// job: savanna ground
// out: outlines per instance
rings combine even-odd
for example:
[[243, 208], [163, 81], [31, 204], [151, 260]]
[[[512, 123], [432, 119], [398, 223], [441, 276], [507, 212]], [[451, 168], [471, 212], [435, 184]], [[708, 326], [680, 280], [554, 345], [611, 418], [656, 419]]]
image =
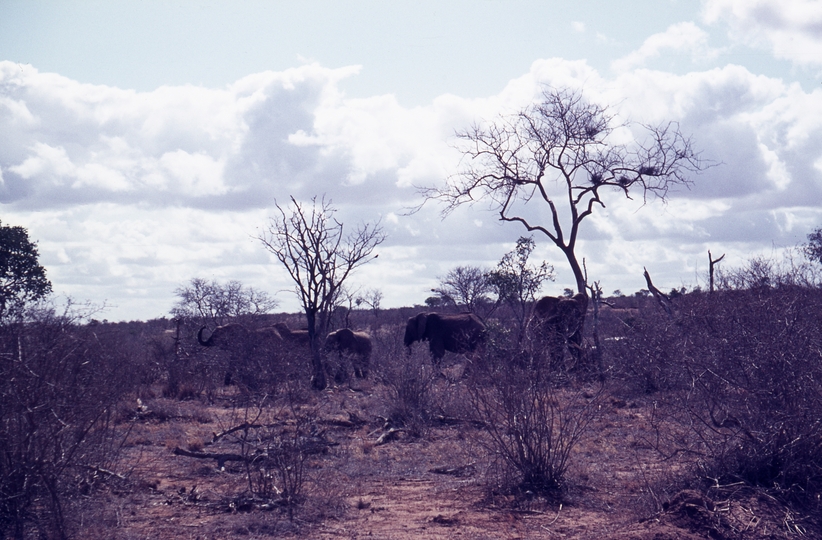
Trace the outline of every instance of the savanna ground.
[[[402, 344], [403, 321], [417, 310], [360, 314], [355, 326], [371, 328], [375, 347], [368, 379], [345, 378], [344, 361], [330, 369], [339, 381], [320, 393], [309, 389], [307, 359], [299, 352], [243, 350], [243, 357], [198, 347], [193, 326], [182, 326], [177, 343], [169, 339], [172, 321], [90, 326], [98, 343], [114, 343], [121, 354], [101, 355], [112, 367], [105, 377], [121, 385], [111, 400], [107, 422], [94, 424], [88, 433], [105, 432], [110, 451], [90, 466], [93, 455], [77, 445], [77, 454], [90, 457], [67, 462], [56, 484], [63, 496], [57, 508], [46, 490], [32, 494], [29, 508], [15, 507], [21, 527], [5, 524], [5, 537], [148, 538], [594, 538], [632, 539], [820, 537], [820, 365], [822, 358], [822, 301], [819, 289], [727, 291], [721, 303], [701, 292], [681, 298], [670, 318], [651, 299], [625, 299], [617, 309], [605, 308], [597, 320], [601, 348], [593, 349], [591, 336], [581, 361], [567, 355], [559, 365], [532, 344], [521, 350], [502, 325], [489, 325], [493, 340], [480, 361], [449, 353], [437, 368], [419, 343], [408, 356]], [[223, 386], [223, 374], [232, 365], [237, 385]]]
[[[604, 398], [601, 417], [592, 425], [592, 436], [577, 448], [567, 490], [561, 499], [495, 492], [494, 466], [471, 438], [480, 435], [469, 424], [432, 425], [422, 437], [399, 436], [397, 440], [376, 446], [385, 421], [372, 413], [384, 402], [379, 384], [367, 383], [350, 388], [335, 388], [314, 396], [301, 406], [312, 410], [328, 448], [306, 462], [306, 499], [290, 520], [286, 509], [249, 498], [245, 467], [230, 462], [221, 470], [215, 461], [173, 455], [174, 448], [181, 447], [219, 452], [218, 446], [232, 452], [236, 445], [208, 445], [215, 431], [237, 424], [245, 415], [235, 409], [231, 395], [222, 395], [213, 406], [196, 401], [180, 402], [159, 398], [147, 400], [148, 414], [135, 428], [122, 460], [132, 468], [127, 485], [107, 488], [97, 496], [98, 511], [90, 512], [87, 535], [103, 538], [255, 538], [278, 537], [327, 538], [627, 538], [644, 539], [724, 537], [731, 538], [782, 538], [800, 530], [790, 509], [756, 492], [721, 493], [715, 503], [696, 492], [681, 491], [677, 498], [657, 483], [669, 479], [680, 463], [662, 460], [647, 441], [654, 436], [649, 417], [653, 410], [653, 402]], [[152, 406], [163, 411], [158, 416], [151, 412]]]

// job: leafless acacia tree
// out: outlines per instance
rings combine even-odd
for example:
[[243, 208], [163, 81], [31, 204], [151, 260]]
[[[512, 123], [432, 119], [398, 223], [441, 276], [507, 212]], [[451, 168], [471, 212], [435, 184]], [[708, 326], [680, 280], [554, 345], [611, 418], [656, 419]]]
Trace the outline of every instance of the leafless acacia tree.
[[251, 287], [244, 286], [241, 282], [234, 280], [222, 284], [214, 280], [209, 282], [201, 278], [192, 278], [188, 284], [177, 288], [174, 294], [179, 298], [171, 310], [171, 314], [177, 317], [188, 319], [194, 318], [203, 321], [209, 321], [217, 325], [223, 324], [227, 321], [245, 315], [255, 315], [268, 313], [274, 310], [278, 304], [277, 300], [271, 298], [263, 291], [259, 291]]
[[300, 299], [306, 317], [312, 354], [312, 386], [317, 389], [326, 388], [326, 379], [322, 363], [320, 338], [326, 334], [330, 314], [346, 279], [357, 268], [378, 256], [371, 256], [375, 248], [384, 241], [385, 235], [379, 223], [373, 224], [362, 224], [350, 234], [345, 234], [343, 224], [334, 218], [335, 209], [329, 200], [312, 198], [310, 205], [301, 203], [291, 197], [291, 205], [286, 208], [276, 204], [280, 216], [270, 218], [269, 228], [258, 237], [265, 247], [276, 256], [286, 269], [294, 282], [296, 293]]
[[448, 272], [445, 277], [438, 278], [440, 286], [431, 290], [447, 303], [452, 303], [457, 306], [461, 306], [469, 311], [476, 313], [480, 304], [488, 300], [487, 295], [494, 290], [488, 280], [487, 272], [481, 268], [473, 266], [457, 266]]
[[[649, 196], [664, 199], [675, 185], [690, 185], [688, 174], [702, 169], [703, 165], [689, 138], [685, 137], [674, 122], [659, 126], [644, 126], [647, 137], [629, 144], [616, 140], [612, 135], [616, 129], [628, 126], [616, 124], [606, 108], [586, 101], [579, 91], [545, 88], [540, 101], [515, 114], [501, 117], [492, 123], [478, 125], [458, 134], [466, 160], [463, 168], [442, 187], [424, 188], [422, 193], [426, 200], [435, 199], [446, 203], [445, 214], [464, 204], [487, 199], [502, 221], [521, 223], [527, 230], [542, 232], [563, 252], [574, 274], [578, 292], [586, 294], [586, 278], [576, 252], [580, 224], [599, 206], [606, 207], [602, 197], [609, 191], [621, 192], [629, 198], [638, 193], [645, 201]], [[538, 223], [525, 212], [524, 205], [535, 199], [542, 202], [550, 209], [550, 224]]]

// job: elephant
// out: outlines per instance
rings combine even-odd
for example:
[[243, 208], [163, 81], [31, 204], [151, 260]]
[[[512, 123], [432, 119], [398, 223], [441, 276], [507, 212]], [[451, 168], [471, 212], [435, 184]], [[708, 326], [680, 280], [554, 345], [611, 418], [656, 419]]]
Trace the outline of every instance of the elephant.
[[428, 313], [423, 312], [408, 320], [405, 331], [404, 342], [410, 353], [410, 346], [416, 341], [428, 340], [430, 352], [434, 363], [439, 364], [446, 351], [461, 354], [473, 352], [483, 345], [487, 335], [485, 324], [478, 317], [471, 313], [452, 314]]
[[347, 328], [343, 328], [330, 333], [328, 335], [325, 342], [324, 349], [330, 352], [336, 352], [342, 357], [343, 355], [350, 356], [352, 361], [355, 376], [358, 378], [367, 378], [370, 364], [370, 358], [372, 351], [372, 345], [371, 338], [366, 332], [355, 332]]
[[308, 346], [310, 343], [308, 330], [292, 330], [284, 322], [278, 322], [274, 324], [274, 328], [278, 331], [284, 341], [299, 345], [304, 345]]
[[[214, 347], [237, 354], [243, 359], [255, 353], [266, 352], [270, 353], [272, 347], [281, 346], [284, 340], [276, 327], [266, 327], [258, 329], [250, 329], [240, 323], [230, 323], [215, 328], [207, 339], [203, 339], [203, 334], [206, 327], [201, 327], [197, 335], [198, 342], [205, 347]], [[233, 374], [230, 369], [226, 374], [224, 380], [225, 386], [232, 383]]]
[[239, 343], [246, 343], [252, 340], [257, 341], [261, 339], [267, 339], [282, 342], [283, 338], [279, 332], [275, 327], [267, 327], [254, 330], [250, 330], [242, 324], [236, 323], [230, 323], [225, 325], [216, 327], [207, 340], [203, 340], [203, 333], [206, 327], [205, 325], [200, 329], [197, 335], [198, 342], [202, 345], [208, 347], [216, 346], [223, 349], [236, 346]]
[[540, 342], [549, 344], [553, 364], [561, 364], [566, 347], [574, 358], [580, 359], [581, 350], [583, 325], [587, 310], [588, 298], [584, 293], [578, 293], [570, 298], [560, 298], [549, 296], [542, 297], [535, 303], [529, 325], [532, 336]]

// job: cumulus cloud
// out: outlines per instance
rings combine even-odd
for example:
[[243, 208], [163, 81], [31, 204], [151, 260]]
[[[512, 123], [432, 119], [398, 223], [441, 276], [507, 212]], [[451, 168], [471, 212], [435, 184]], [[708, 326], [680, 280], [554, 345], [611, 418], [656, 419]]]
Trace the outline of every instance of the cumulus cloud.
[[817, 0], [794, 0], [787, 2], [780, 0], [707, 0], [703, 7], [703, 19], [709, 23], [725, 22], [728, 26], [729, 36], [734, 40], [743, 44], [771, 50], [776, 57], [788, 60], [798, 65], [818, 67], [822, 65], [822, 3]]
[[152, 92], [139, 92], [79, 83], [55, 74], [41, 73], [29, 66], [21, 70], [17, 64], [1, 62], [0, 77], [3, 93], [0, 103], [0, 126], [5, 144], [0, 149], [0, 166], [5, 172], [0, 201], [32, 207], [82, 203], [116, 202], [122, 204], [136, 204], [229, 207], [268, 204], [275, 193], [272, 186], [316, 181], [316, 148], [301, 148], [288, 140], [296, 131], [312, 129], [317, 108], [326, 101], [335, 99], [335, 82], [357, 70], [349, 68], [334, 71], [313, 64], [279, 73], [267, 72], [249, 76], [224, 89], [210, 89], [192, 86], [162, 87]]
[[[433, 185], [457, 170], [460, 156], [452, 147], [456, 130], [518, 110], [537, 98], [545, 85], [578, 88], [623, 120], [652, 125], [675, 120], [714, 166], [695, 178], [692, 190], [672, 193], [668, 204], [643, 204], [641, 196], [629, 201], [616, 191], [583, 227], [579, 248], [592, 275], [602, 276], [603, 286], [631, 291], [643, 287], [641, 268], [647, 265], [660, 283], [690, 279], [706, 249], [743, 253], [752, 246], [793, 245], [822, 220], [822, 92], [805, 92], [799, 87], [734, 66], [677, 74], [637, 67], [684, 36], [687, 51], [701, 50], [704, 34], [688, 22], [650, 39], [616, 76], [605, 76], [584, 61], [542, 59], [496, 94], [476, 99], [444, 94], [423, 107], [405, 108], [391, 95], [349, 100], [337, 87], [342, 78], [356, 76], [358, 67], [334, 69], [308, 65], [284, 71], [252, 74], [222, 88], [183, 86], [140, 92], [83, 83], [8, 62], [0, 63], [0, 198], [6, 223], [28, 226], [58, 291], [117, 304], [110, 318], [143, 318], [165, 315], [173, 302], [173, 289], [193, 277], [240, 280], [282, 299], [284, 309], [295, 310], [288, 278], [255, 239], [276, 201], [328, 194], [345, 224], [381, 218], [389, 237], [376, 260], [352, 281], [383, 289], [386, 305], [409, 305], [422, 302], [439, 276], [458, 264], [494, 265], [525, 230], [498, 222], [483, 204], [458, 209], [443, 222], [435, 203], [410, 216], [402, 208], [416, 204], [414, 185]], [[537, 235], [539, 253], [558, 268], [557, 293], [572, 282], [560, 253]], [[544, 207], [528, 210], [544, 218]]]
[[650, 60], [666, 55], [674, 54], [681, 55], [688, 55], [693, 58], [704, 59], [716, 56], [717, 51], [708, 46], [708, 34], [692, 22], [682, 22], [670, 26], [665, 32], [655, 34], [647, 38], [639, 48], [628, 55], [613, 62], [611, 66], [615, 71], [620, 72], [643, 66]]

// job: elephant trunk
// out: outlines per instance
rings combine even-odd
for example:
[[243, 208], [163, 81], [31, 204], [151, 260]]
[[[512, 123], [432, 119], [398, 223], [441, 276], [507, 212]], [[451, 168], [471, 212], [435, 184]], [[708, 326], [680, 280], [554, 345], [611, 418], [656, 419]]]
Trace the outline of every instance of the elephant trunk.
[[208, 347], [213, 346], [213, 332], [212, 334], [209, 338], [208, 340], [203, 340], [202, 335], [206, 327], [204, 326], [198, 331], [197, 338], [200, 345]]
[[406, 328], [403, 342], [406, 347], [409, 348], [413, 342], [417, 339], [415, 335], [414, 329], [413, 329], [411, 324], [409, 323]]

